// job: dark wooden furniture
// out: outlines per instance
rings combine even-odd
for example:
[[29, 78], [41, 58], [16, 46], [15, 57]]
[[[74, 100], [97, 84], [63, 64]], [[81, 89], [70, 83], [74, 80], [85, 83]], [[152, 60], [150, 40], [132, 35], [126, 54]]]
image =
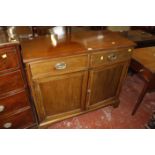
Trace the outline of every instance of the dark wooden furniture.
[[44, 36], [21, 42], [21, 46], [23, 51], [23, 60], [26, 66], [26, 70], [29, 83], [34, 100], [38, 115], [39, 127], [42, 128], [47, 127], [51, 123], [55, 122], [74, 116], [109, 105], [118, 106], [119, 100], [119, 93], [129, 65], [133, 48], [135, 44], [127, 39], [117, 34], [108, 32], [98, 31], [82, 31], [76, 32], [77, 31], [57, 36]]
[[137, 44], [136, 48], [140, 48], [144, 47], [155, 46], [155, 35], [152, 34], [144, 31], [142, 30], [128, 30], [130, 31], [122, 32], [122, 36], [123, 35], [129, 39], [133, 41]]
[[155, 34], [155, 26], [131, 26], [131, 29], [134, 30], [140, 30], [153, 34]]
[[18, 43], [10, 43], [4, 36], [3, 34], [3, 38], [0, 37], [0, 128], [4, 129], [7, 128], [28, 128], [32, 127], [37, 124], [33, 115], [32, 109], [30, 105], [29, 93], [28, 91], [27, 84], [24, 72], [23, 67], [20, 50], [19, 45]]
[[155, 47], [148, 47], [144, 48], [141, 48], [135, 49], [132, 56], [131, 67], [134, 71], [138, 73], [139, 77], [143, 79], [145, 84], [140, 95], [132, 112], [132, 116], [133, 115], [135, 114], [143, 99], [145, 95], [148, 91], [153, 91], [151, 90], [155, 89]]

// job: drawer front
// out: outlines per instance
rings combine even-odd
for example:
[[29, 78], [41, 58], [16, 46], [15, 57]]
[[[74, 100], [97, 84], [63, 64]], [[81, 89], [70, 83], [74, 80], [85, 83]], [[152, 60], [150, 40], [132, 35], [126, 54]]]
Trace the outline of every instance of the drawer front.
[[29, 105], [29, 104], [26, 92], [24, 91], [22, 92], [21, 92], [17, 94], [4, 98], [1, 98], [0, 101], [0, 117], [13, 112], [24, 107], [30, 106]]
[[4, 74], [0, 76], [0, 95], [17, 89], [24, 88], [24, 82], [22, 76], [22, 74], [20, 70], [17, 70], [17, 71], [9, 73], [10, 74]]
[[33, 125], [34, 123], [33, 115], [31, 109], [26, 109], [28, 110], [23, 111], [12, 116], [7, 118], [1, 119], [0, 120], [0, 128], [3, 129], [18, 129], [27, 128]]
[[41, 62], [30, 64], [31, 72], [33, 77], [34, 77], [45, 74], [49, 74], [53, 75], [66, 73], [71, 72], [83, 70], [87, 68], [88, 68], [88, 55], [81, 55], [83, 56], [69, 57], [64, 57], [56, 59], [52, 59]]
[[131, 58], [132, 50], [133, 49], [124, 49], [122, 50], [106, 51], [105, 51], [94, 53], [91, 55], [91, 67], [94, 67], [102, 65], [110, 64], [123, 61]]
[[15, 46], [14, 48], [12, 47], [13, 48], [8, 48], [0, 49], [0, 72], [3, 71], [11, 69], [18, 68], [19, 66], [19, 62], [17, 52]]

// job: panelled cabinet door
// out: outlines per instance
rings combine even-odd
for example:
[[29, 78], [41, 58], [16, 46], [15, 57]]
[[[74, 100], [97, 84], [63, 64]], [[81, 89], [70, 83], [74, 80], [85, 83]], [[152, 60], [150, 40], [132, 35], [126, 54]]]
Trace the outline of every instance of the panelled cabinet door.
[[89, 91], [87, 107], [88, 108], [100, 105], [106, 104], [107, 103], [103, 101], [109, 100], [115, 98], [119, 93], [120, 87], [124, 77], [124, 74], [126, 74], [127, 67], [127, 63], [125, 66], [125, 63], [119, 63], [121, 64], [117, 64], [106, 67], [100, 67], [92, 69], [90, 72], [89, 86], [88, 93]]
[[45, 121], [49, 119], [55, 119], [65, 117], [65, 116], [70, 114], [71, 115], [78, 112], [82, 111], [84, 108], [85, 99], [86, 95], [87, 81], [88, 74], [87, 71], [80, 71], [82, 72], [71, 73], [62, 75], [52, 76], [42, 78], [38, 78], [34, 80], [33, 81], [33, 85], [35, 96], [35, 101], [39, 119], [40, 122]]

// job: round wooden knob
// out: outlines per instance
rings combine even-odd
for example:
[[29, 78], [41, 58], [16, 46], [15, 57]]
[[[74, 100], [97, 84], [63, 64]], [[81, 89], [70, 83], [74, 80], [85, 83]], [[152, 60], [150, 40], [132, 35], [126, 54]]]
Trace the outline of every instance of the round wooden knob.
[[113, 42], [111, 43], [114, 45], [117, 43]]
[[0, 105], [0, 112], [4, 111], [5, 107], [2, 105]]
[[6, 123], [2, 126], [5, 128], [10, 128], [12, 125], [13, 124], [9, 122], [7, 123]]

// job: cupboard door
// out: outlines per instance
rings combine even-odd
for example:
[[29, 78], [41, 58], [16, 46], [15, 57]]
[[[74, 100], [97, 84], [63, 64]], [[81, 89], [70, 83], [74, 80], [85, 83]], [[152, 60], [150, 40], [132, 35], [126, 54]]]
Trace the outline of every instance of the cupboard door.
[[97, 105], [104, 104], [104, 101], [108, 99], [111, 99], [115, 97], [119, 94], [120, 87], [123, 80], [124, 74], [126, 73], [127, 67], [127, 63], [125, 66], [125, 63], [119, 63], [121, 64], [117, 64], [107, 67], [99, 67], [94, 69], [90, 71], [90, 76], [89, 87], [88, 92], [91, 93], [87, 96], [89, 97], [87, 105], [89, 108], [89, 106], [93, 106]]
[[35, 102], [40, 122], [42, 121], [46, 121], [46, 119], [55, 119], [59, 117], [60, 118], [69, 114], [73, 114], [77, 112], [79, 112], [83, 109], [86, 95], [87, 79], [87, 73], [86, 71], [83, 71], [79, 72], [67, 74], [62, 75], [52, 76], [41, 78], [36, 79], [33, 81], [34, 87]]

